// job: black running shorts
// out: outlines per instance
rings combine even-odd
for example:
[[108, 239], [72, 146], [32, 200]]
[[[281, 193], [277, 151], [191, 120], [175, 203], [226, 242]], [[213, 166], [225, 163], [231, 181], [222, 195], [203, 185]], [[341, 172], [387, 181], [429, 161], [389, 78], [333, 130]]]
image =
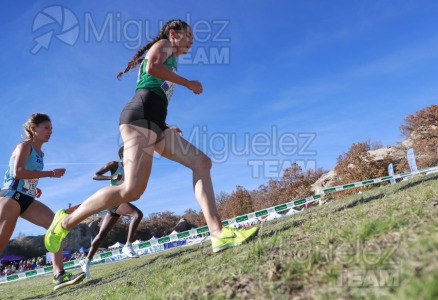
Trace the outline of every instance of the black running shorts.
[[[0, 193], [0, 197], [5, 197], [13, 199], [17, 201], [20, 207], [20, 214], [23, 214], [31, 204], [34, 200], [34, 197], [21, 193], [17, 191], [1, 190]], [[14, 193], [11, 195], [9, 194]]]
[[167, 114], [167, 102], [158, 95], [152, 91], [147, 89], [138, 89], [132, 99], [124, 108], [120, 116], [120, 120], [119, 124], [129, 124], [149, 129], [153, 131], [160, 137], [165, 129], [168, 128], [165, 122]]
[[112, 207], [111, 208], [107, 210], [107, 212], [118, 216], [119, 218], [120, 216], [120, 215], [116, 213], [116, 212], [119, 207], [119, 205]]

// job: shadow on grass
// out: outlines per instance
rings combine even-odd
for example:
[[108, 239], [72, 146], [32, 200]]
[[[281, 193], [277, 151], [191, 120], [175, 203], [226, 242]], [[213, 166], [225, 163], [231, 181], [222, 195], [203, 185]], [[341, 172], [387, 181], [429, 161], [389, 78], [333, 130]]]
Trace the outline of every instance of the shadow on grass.
[[[277, 229], [265, 228], [265, 224], [261, 226], [260, 231], [257, 237], [258, 238], [272, 237], [273, 236], [282, 231], [286, 231], [292, 228], [297, 228], [301, 226], [306, 220], [306, 219], [295, 220], [290, 223], [284, 224], [285, 218], [281, 218], [283, 219], [279, 219], [279, 221], [283, 221], [281, 229]], [[270, 230], [267, 233], [266, 230]], [[271, 224], [274, 225], [276, 224]]]
[[345, 205], [334, 210], [333, 212], [338, 212], [355, 207], [359, 205], [360, 204], [364, 204], [373, 201], [381, 199], [385, 196], [385, 193], [379, 193], [379, 194], [367, 197], [363, 197], [355, 200]]
[[402, 186], [397, 189], [396, 191], [402, 191], [404, 190], [418, 185], [429, 181], [436, 180], [438, 179], [438, 174], [435, 174], [431, 176], [422, 180], [418, 180], [410, 182], [408, 182]]
[[[38, 299], [52, 299], [57, 298], [63, 295], [67, 295], [73, 293], [78, 292], [85, 286], [89, 286], [88, 282], [89, 282], [93, 281], [91, 280], [87, 282], [83, 281], [82, 282], [75, 285], [66, 287], [57, 291], [51, 291], [53, 292], [47, 294], [35, 295], [31, 297], [23, 298], [21, 298], [27, 300]], [[52, 284], [47, 284], [52, 288], [55, 286]], [[0, 299], [2, 299], [1, 296]]]
[[[381, 199], [385, 196], [388, 195], [388, 191], [385, 188], [385, 191], [383, 191], [375, 195], [364, 197], [354, 200], [351, 202], [345, 205], [334, 210], [334, 212], [337, 212], [342, 211], [346, 209], [352, 208], [360, 204], [364, 204], [372, 201]], [[422, 178], [415, 180], [414, 178], [412, 182], [409, 182], [400, 186], [395, 186], [395, 190], [391, 193], [396, 193], [419, 185], [426, 182], [438, 179], [438, 175], [434, 175], [427, 178], [422, 179]]]
[[[386, 189], [374, 195], [364, 196], [347, 203], [343, 205], [339, 202], [337, 208], [330, 209], [330, 207], [318, 207], [321, 209], [318, 213], [323, 213], [319, 216], [322, 217], [334, 213], [342, 211], [353, 208], [359, 205], [368, 203], [377, 200], [379, 200], [390, 194], [396, 193], [419, 185], [426, 182], [438, 179], [438, 174], [434, 174], [426, 178], [411, 179], [412, 181], [404, 184], [398, 183], [399, 186], [395, 186], [394, 190], [390, 192]], [[304, 217], [300, 219], [287, 224], [282, 224], [282, 229], [271, 229], [270, 231], [263, 234], [264, 237], [271, 237], [275, 235], [281, 231], [285, 231], [292, 228], [296, 228], [300, 227], [303, 223], [307, 221], [309, 218]], [[310, 213], [309, 215], [312, 219], [312, 211], [305, 211]], [[345, 201], [345, 199], [340, 199], [339, 201]], [[286, 219], [282, 218], [281, 221]]]
[[[43, 295], [37, 295], [30, 298], [22, 298], [25, 300], [40, 299], [47, 299], [47, 295], [45, 294]], [[13, 299], [12, 297], [9, 299]], [[56, 297], [55, 295], [54, 297]], [[51, 298], [53, 298], [52, 296]]]

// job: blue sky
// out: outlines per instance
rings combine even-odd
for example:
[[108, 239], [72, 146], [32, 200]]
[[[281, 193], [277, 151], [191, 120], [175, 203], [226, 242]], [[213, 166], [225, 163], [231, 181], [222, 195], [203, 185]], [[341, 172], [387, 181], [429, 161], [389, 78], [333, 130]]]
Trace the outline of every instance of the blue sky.
[[[30, 1], [18, 0], [4, 5], [1, 11], [0, 62], [2, 78], [0, 82], [2, 146], [0, 150], [0, 168], [5, 170], [12, 150], [21, 139], [23, 122], [34, 112], [45, 112], [51, 116], [54, 130], [51, 141], [43, 146], [46, 169], [66, 167], [66, 175], [60, 179], [41, 179], [39, 186], [43, 191], [42, 201], [55, 211], [67, 207], [68, 203], [79, 204], [107, 182], [92, 181], [93, 173], [108, 161], [117, 160], [117, 151], [120, 145], [118, 122], [120, 111], [134, 93], [136, 71], [131, 72], [118, 81], [115, 76], [149, 38], [154, 37], [162, 23], [172, 18], [180, 18], [191, 23], [195, 38], [193, 50], [180, 60], [178, 73], [189, 79], [201, 81], [205, 92], [198, 96], [179, 86], [169, 106], [168, 122], [181, 128], [188, 139], [213, 158], [215, 163], [212, 172], [216, 192], [231, 193], [238, 184], [252, 190], [271, 179], [280, 176], [282, 168], [295, 161], [306, 168], [320, 167], [326, 170], [333, 168], [339, 155], [347, 151], [352, 143], [370, 140], [390, 146], [401, 140], [399, 127], [406, 116], [437, 102], [438, 44], [438, 4], [434, 1], [214, 1], [81, 1]], [[146, 214], [168, 210], [181, 214], [188, 208], [200, 210], [192, 192], [190, 171], [172, 162], [156, 157], [147, 191], [135, 204]], [[44, 230], [21, 219], [17, 225], [14, 236], [21, 232], [27, 235], [43, 234]]]

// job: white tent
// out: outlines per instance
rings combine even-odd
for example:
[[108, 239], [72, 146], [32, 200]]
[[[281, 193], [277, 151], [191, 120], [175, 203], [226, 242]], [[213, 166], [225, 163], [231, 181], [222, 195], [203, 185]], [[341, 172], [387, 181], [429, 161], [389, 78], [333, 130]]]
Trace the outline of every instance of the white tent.
[[137, 240], [131, 244], [139, 244], [143, 242], [140, 240]]
[[299, 211], [292, 208], [285, 214], [287, 216], [292, 215], [298, 212], [299, 212]]
[[157, 237], [153, 236], [147, 241], [152, 241], [157, 239], [155, 238]]
[[108, 249], [114, 249], [121, 248], [125, 245], [123, 244], [118, 242], [113, 245], [108, 247]]
[[266, 219], [264, 220], [269, 221], [283, 217], [283, 215], [276, 213], [278, 212], [274, 212], [270, 214], [266, 217]]
[[249, 219], [241, 223], [236, 223], [235, 222], [234, 227], [238, 228], [242, 226], [252, 226], [252, 225], [260, 223], [261, 222], [257, 219], [259, 218], [253, 218]]
[[178, 232], [174, 230], [172, 230], [174, 231], [170, 233], [170, 235], [177, 234], [178, 234]]

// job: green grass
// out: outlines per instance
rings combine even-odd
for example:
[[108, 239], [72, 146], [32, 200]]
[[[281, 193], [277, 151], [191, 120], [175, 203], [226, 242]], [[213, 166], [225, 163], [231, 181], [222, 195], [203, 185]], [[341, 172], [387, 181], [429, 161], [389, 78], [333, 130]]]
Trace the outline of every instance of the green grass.
[[105, 265], [96, 265], [91, 268], [93, 279], [76, 286], [56, 292], [52, 291], [51, 278], [47, 276], [0, 285], [0, 299], [227, 299], [231, 298], [250, 299], [438, 299], [438, 175], [418, 176], [412, 180], [395, 185], [378, 188], [325, 205], [308, 209], [302, 213], [263, 224], [257, 238], [249, 243], [213, 255], [209, 242], [194, 246]]

